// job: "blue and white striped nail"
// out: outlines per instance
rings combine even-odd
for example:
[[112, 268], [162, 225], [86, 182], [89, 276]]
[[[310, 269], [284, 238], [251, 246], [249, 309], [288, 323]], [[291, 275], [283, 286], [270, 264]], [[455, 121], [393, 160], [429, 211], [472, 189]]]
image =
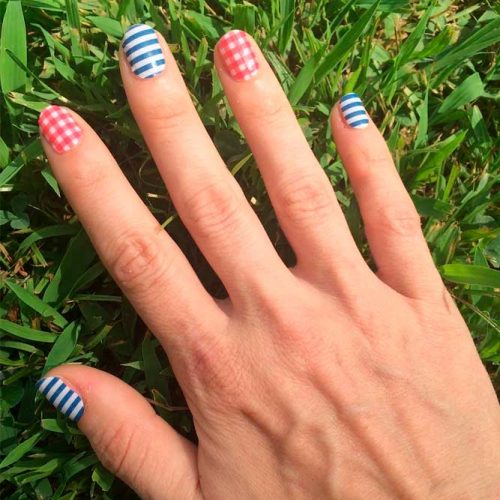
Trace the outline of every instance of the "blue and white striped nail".
[[51, 404], [68, 418], [77, 423], [84, 414], [84, 404], [80, 396], [73, 390], [68, 387], [59, 377], [51, 376], [40, 379], [36, 384], [37, 390], [44, 395]]
[[350, 127], [358, 129], [366, 128], [369, 123], [368, 115], [360, 98], [356, 93], [348, 93], [341, 98], [340, 103], [340, 107], [345, 121]]
[[134, 74], [143, 79], [147, 78], [151, 78], [163, 72], [166, 66], [166, 62], [158, 38], [154, 29], [144, 24], [137, 24], [131, 26], [126, 32], [122, 44], [127, 60]]

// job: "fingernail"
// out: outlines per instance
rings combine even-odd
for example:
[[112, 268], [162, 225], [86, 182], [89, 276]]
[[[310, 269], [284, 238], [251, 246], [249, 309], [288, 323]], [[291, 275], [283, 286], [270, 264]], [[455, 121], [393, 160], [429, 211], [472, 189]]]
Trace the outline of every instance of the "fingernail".
[[51, 376], [40, 379], [36, 384], [37, 390], [44, 395], [51, 404], [68, 418], [77, 423], [84, 414], [84, 403], [80, 396], [73, 390], [68, 387], [59, 377]]
[[144, 24], [134, 24], [126, 32], [123, 39], [122, 46], [128, 62], [135, 75], [143, 79], [154, 77], [163, 72], [166, 66], [164, 55], [156, 33], [154, 29]]
[[234, 80], [248, 80], [257, 74], [259, 68], [259, 64], [251, 47], [249, 36], [244, 31], [238, 30], [232, 30], [224, 35], [220, 40], [218, 46], [218, 50], [222, 58], [225, 69]]
[[362, 129], [367, 127], [369, 123], [368, 115], [360, 98], [356, 93], [348, 93], [341, 98], [340, 103], [341, 111], [345, 121], [351, 128]]
[[41, 112], [38, 122], [43, 135], [57, 153], [63, 153], [68, 151], [79, 144], [83, 134], [81, 129], [72, 116], [68, 109], [54, 105], [50, 105]]

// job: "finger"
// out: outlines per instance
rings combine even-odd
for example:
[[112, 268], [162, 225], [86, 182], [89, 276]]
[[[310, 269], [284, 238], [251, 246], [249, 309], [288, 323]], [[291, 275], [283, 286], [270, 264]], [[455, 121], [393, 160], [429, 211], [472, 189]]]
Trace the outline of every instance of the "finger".
[[[337, 277], [341, 277], [343, 270], [349, 269], [349, 277], [346, 272], [343, 277], [352, 282], [353, 274], [366, 272], [367, 267], [356, 247], [336, 198], [330, 182], [312, 152], [280, 85], [257, 45], [245, 32], [234, 30], [223, 36], [216, 47], [216, 66], [228, 100], [257, 161], [273, 205], [282, 227], [297, 256], [298, 268], [323, 279], [328, 266]], [[332, 277], [331, 273], [326, 273], [329, 281]]]
[[[244, 297], [246, 288], [253, 283], [271, 280], [273, 275], [287, 271], [281, 262], [258, 219], [246, 200], [242, 191], [227, 169], [207, 133], [194, 107], [171, 52], [161, 36], [145, 25], [135, 25], [128, 30], [123, 41], [120, 57], [121, 73], [130, 106], [177, 209], [188, 229], [214, 269], [224, 283], [233, 301]], [[154, 37], [151, 59], [154, 63], [159, 56], [164, 62], [152, 78], [151, 67], [142, 72], [147, 60], [143, 51], [148, 50], [150, 37]], [[141, 78], [145, 74], [150, 78]]]
[[424, 297], [435, 292], [440, 293], [442, 283], [433, 262], [421, 229], [419, 216], [399, 176], [384, 139], [366, 112], [359, 97], [352, 93], [344, 96], [334, 108], [331, 119], [333, 136], [340, 155], [349, 175], [362, 215], [369, 244], [378, 268], [378, 276], [389, 285], [401, 293], [411, 297]]
[[65, 365], [52, 370], [37, 383], [37, 388], [63, 415], [77, 423], [81, 431], [86, 435], [98, 457], [105, 467], [124, 481], [143, 498], [164, 498], [168, 499], [187, 498], [193, 499], [201, 498], [198, 482], [196, 447], [178, 434], [162, 419], [157, 415], [147, 401], [137, 392], [119, 379], [99, 370], [79, 365]]
[[[110, 153], [94, 131], [78, 116], [65, 108], [50, 106], [41, 113], [39, 120], [43, 145], [53, 171], [66, 195], [89, 235], [104, 264], [147, 324], [158, 336], [161, 342], [174, 341], [181, 336], [173, 334], [182, 331], [184, 337], [191, 332], [195, 335], [201, 321], [217, 326], [223, 319], [223, 314], [200, 283], [185, 257], [142, 202], [126, 179]], [[165, 308], [166, 304], [175, 304], [175, 307]]]

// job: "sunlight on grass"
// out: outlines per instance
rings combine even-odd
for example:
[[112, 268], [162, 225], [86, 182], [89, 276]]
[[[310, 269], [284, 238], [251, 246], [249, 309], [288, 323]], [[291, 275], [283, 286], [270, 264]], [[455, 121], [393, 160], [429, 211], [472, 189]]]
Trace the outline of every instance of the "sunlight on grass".
[[37, 113], [49, 103], [65, 104], [80, 113], [103, 139], [146, 204], [187, 255], [207, 289], [217, 296], [224, 296], [224, 290], [177, 217], [128, 108], [118, 70], [117, 51], [125, 28], [136, 22], [149, 22], [168, 39], [203, 121], [218, 148], [266, 228], [284, 261], [291, 264], [294, 258], [273, 213], [257, 168], [223, 95], [212, 65], [214, 44], [230, 28], [246, 29], [260, 44], [294, 106], [307, 139], [335, 188], [353, 233], [365, 256], [369, 258], [358, 209], [328, 130], [329, 109], [344, 92], [357, 91], [388, 142], [401, 175], [423, 219], [423, 227], [435, 261], [465, 317], [496, 388], [500, 389], [500, 328], [497, 318], [500, 283], [500, 237], [498, 206], [498, 159], [494, 152], [499, 130], [497, 46], [500, 39], [500, 19], [491, 2], [457, 1], [351, 0], [236, 2], [231, 0], [195, 1], [84, 1], [39, 0], [0, 2], [0, 83], [3, 95], [0, 111], [0, 286], [3, 292], [0, 304], [0, 497], [5, 498], [121, 498], [132, 493], [100, 465], [83, 435], [35, 396], [35, 382], [48, 368], [67, 361], [82, 362], [116, 374], [157, 404], [157, 411], [185, 436], [196, 439], [191, 418], [163, 352], [105, 271], [49, 169], [38, 138]]

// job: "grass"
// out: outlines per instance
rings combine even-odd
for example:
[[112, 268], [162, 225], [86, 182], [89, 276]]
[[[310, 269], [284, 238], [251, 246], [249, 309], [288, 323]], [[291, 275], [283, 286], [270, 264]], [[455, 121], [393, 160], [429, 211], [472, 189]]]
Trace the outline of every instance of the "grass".
[[308, 140], [335, 187], [359, 247], [367, 254], [358, 210], [328, 130], [328, 111], [343, 92], [354, 90], [363, 95], [368, 108], [389, 143], [401, 175], [423, 219], [423, 225], [434, 259], [464, 315], [496, 388], [500, 389], [500, 330], [498, 321], [500, 248], [498, 174], [498, 85], [500, 70], [496, 54], [500, 37], [500, 11], [494, 1], [319, 0], [315, 2], [288, 0], [260, 2], [213, 1], [91, 0], [79, 2], [72, 0], [1, 1], [0, 80], [2, 95], [0, 106], [0, 233], [0, 363], [1, 367], [0, 490], [1, 498], [120, 498], [134, 495], [99, 465], [83, 434], [35, 397], [34, 383], [47, 369], [65, 361], [83, 362], [120, 376], [155, 403], [160, 414], [185, 435], [195, 440], [191, 418], [162, 351], [100, 264], [74, 213], [65, 201], [41, 151], [36, 124], [38, 112], [49, 102], [66, 104], [84, 116], [98, 131], [147, 205], [188, 256], [207, 288], [217, 296], [224, 296], [223, 289], [179, 221], [127, 107], [117, 65], [117, 51], [124, 28], [137, 21], [148, 21], [164, 34], [176, 56], [202, 119], [235, 177], [240, 182], [285, 262], [293, 263], [293, 255], [279, 229], [254, 162], [225, 101], [212, 64], [212, 50], [220, 34], [232, 27], [248, 30], [261, 45], [292, 102]]

